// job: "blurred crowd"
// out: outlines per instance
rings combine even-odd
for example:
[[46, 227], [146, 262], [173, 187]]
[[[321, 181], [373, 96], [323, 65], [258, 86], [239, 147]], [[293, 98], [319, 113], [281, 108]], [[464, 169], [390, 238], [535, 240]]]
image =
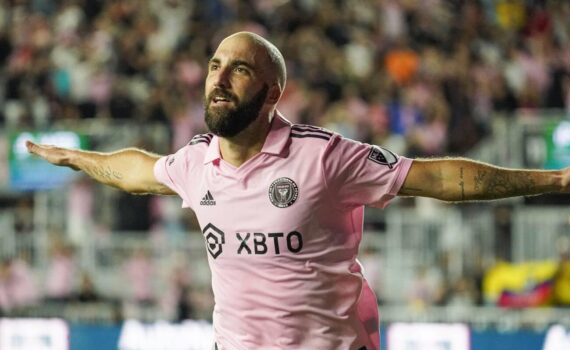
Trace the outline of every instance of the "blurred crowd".
[[411, 308], [422, 311], [431, 306], [447, 306], [451, 308], [468, 308], [472, 306], [493, 306], [518, 309], [525, 308], [555, 307], [564, 308], [570, 307], [570, 254], [567, 252], [560, 254], [558, 262], [549, 260], [515, 263], [497, 262], [485, 269], [481, 266], [466, 272], [458, 278], [450, 278], [448, 263], [444, 257], [437, 263], [417, 268], [416, 275], [409, 287], [406, 302]]
[[412, 157], [465, 152], [488, 133], [493, 113], [542, 108], [568, 109], [570, 105], [569, 73], [570, 69], [570, 2], [554, 0], [332, 0], [220, 0], [198, 1], [166, 0], [141, 1], [133, 0], [0, 0], [0, 120], [6, 126], [43, 128], [59, 122], [82, 119], [128, 119], [143, 123], [158, 122], [168, 126], [172, 134], [172, 150], [183, 145], [193, 134], [204, 131], [202, 97], [206, 62], [221, 39], [232, 32], [243, 30], [257, 32], [273, 42], [284, 52], [290, 79], [278, 108], [292, 121], [315, 124], [333, 129], [348, 137], [385, 145]]
[[99, 271], [92, 271], [82, 268], [80, 252], [72, 245], [54, 236], [50, 248], [47, 266], [33, 266], [34, 257], [22, 250], [18, 256], [3, 259], [0, 263], [0, 316], [19, 315], [41, 311], [55, 308], [62, 317], [62, 307], [69, 305], [77, 305], [93, 303], [105, 304], [111, 307], [112, 313], [111, 321], [120, 321], [126, 318], [133, 318], [146, 320], [163, 319], [178, 321], [189, 319], [210, 319], [213, 306], [213, 298], [209, 288], [205, 288], [203, 283], [195, 283], [192, 279], [191, 265], [184, 254], [174, 253], [170, 257], [160, 258], [151, 249], [143, 246], [119, 252], [108, 250], [100, 251], [98, 259], [103, 260], [113, 259], [112, 266], [106, 268], [99, 266]]
[[[34, 257], [24, 250], [19, 255], [0, 261], [0, 316], [45, 314], [46, 310], [56, 310], [56, 315], [62, 316], [62, 308], [71, 306], [77, 309], [77, 305], [106, 305], [113, 310], [106, 321], [117, 322], [127, 319], [182, 321], [188, 319], [210, 319], [214, 301], [209, 285], [200, 274], [206, 270], [206, 261], [190, 260], [188, 252], [171, 251], [166, 255], [161, 254], [155, 243], [134, 245], [127, 249], [115, 247], [99, 247], [94, 249], [98, 268], [84, 269], [81, 255], [90, 254], [87, 249], [82, 250], [54, 236], [50, 248], [47, 266], [33, 266]], [[466, 310], [475, 306], [494, 306], [506, 308], [570, 307], [570, 255], [567, 251], [560, 254], [559, 260], [512, 264], [501, 262], [486, 267], [480, 262], [458, 276], [453, 278], [450, 255], [442, 252], [436, 262], [418, 267], [396, 304], [408, 306], [414, 312], [428, 311], [432, 306], [446, 306], [453, 309]], [[368, 246], [358, 259], [364, 267], [364, 275], [375, 291], [380, 304], [394, 304], [394, 300], [385, 300], [384, 291], [388, 288], [385, 284], [382, 252]]]
[[[511, 117], [517, 111], [533, 117], [536, 110], [553, 109], [570, 111], [570, 2], [561, 0], [287, 0], [0, 0], [0, 128], [44, 130], [56, 124], [71, 126], [82, 120], [129, 120], [141, 124], [160, 123], [170, 131], [170, 151], [185, 145], [194, 134], [205, 131], [202, 102], [206, 63], [222, 38], [236, 31], [248, 30], [266, 37], [280, 48], [286, 59], [289, 80], [278, 108], [290, 121], [320, 125], [354, 139], [383, 145], [398, 153], [416, 157], [467, 152], [490, 132], [493, 117], [499, 112]], [[47, 300], [95, 301], [108, 297], [99, 293], [93, 277], [77, 268], [72, 248], [66, 246], [54, 247], [46, 275], [36, 279], [23, 257], [0, 263], [0, 313]], [[122, 274], [126, 286], [122, 297], [125, 312], [143, 312], [148, 307], [158, 307], [171, 318], [202, 317], [201, 311], [211, 308], [210, 290], [193, 290], [189, 276], [174, 266], [158, 287], [148, 283], [159, 279], [151, 254], [140, 249], [125, 259]], [[446, 267], [434, 266], [418, 270], [407, 300], [412, 305], [482, 305], [480, 286], [481, 270], [474, 273], [475, 278], [448, 281], [445, 276]], [[158, 223], [167, 230], [184, 231], [177, 216], [177, 204], [147, 197], [119, 196], [116, 202], [119, 221], [113, 229], [147, 231]], [[93, 190], [79, 181], [69, 189], [70, 216], [83, 219], [73, 227], [83, 228], [92, 215]], [[18, 232], [32, 231], [32, 201], [23, 197], [16, 208]], [[366, 258], [379, 274], [378, 256], [371, 255]]]

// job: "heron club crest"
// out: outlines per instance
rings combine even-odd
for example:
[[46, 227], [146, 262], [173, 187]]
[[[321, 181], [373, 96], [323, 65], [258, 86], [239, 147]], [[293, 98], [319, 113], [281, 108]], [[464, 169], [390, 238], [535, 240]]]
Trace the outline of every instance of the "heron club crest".
[[292, 179], [285, 177], [281, 177], [270, 184], [268, 196], [270, 200], [273, 205], [279, 208], [286, 208], [294, 204], [298, 197], [299, 190], [297, 185]]

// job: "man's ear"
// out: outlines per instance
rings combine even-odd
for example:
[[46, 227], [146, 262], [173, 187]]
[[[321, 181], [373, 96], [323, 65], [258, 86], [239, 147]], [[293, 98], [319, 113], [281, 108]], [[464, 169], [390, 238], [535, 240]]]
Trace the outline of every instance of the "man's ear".
[[278, 84], [273, 84], [269, 89], [267, 96], [267, 100], [266, 101], [270, 104], [277, 104], [280, 98], [282, 93], [280, 88]]

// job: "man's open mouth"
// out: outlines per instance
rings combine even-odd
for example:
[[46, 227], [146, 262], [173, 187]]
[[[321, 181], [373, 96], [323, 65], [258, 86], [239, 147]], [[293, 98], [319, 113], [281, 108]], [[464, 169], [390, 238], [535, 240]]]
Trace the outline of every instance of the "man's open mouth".
[[218, 96], [216, 98], [215, 96], [212, 100], [215, 104], [222, 103], [228, 103], [233, 101], [230, 98]]

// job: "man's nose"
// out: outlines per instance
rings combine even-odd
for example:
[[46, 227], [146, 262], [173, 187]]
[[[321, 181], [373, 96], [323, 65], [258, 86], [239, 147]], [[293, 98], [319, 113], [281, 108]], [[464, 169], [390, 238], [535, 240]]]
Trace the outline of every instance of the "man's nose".
[[230, 74], [231, 70], [227, 68], [220, 68], [220, 69], [217, 73], [214, 79], [214, 86], [216, 87], [225, 88], [229, 88], [231, 84], [230, 83]]

